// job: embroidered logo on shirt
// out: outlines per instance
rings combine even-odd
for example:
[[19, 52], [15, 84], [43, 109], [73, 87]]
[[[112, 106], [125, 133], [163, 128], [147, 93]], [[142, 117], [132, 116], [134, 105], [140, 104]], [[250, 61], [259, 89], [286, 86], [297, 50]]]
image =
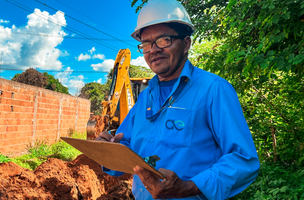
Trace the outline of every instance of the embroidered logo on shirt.
[[180, 120], [176, 121], [172, 120], [167, 120], [165, 124], [165, 125], [168, 130], [172, 130], [176, 129], [178, 131], [184, 130], [183, 129], [185, 126], [184, 122]]

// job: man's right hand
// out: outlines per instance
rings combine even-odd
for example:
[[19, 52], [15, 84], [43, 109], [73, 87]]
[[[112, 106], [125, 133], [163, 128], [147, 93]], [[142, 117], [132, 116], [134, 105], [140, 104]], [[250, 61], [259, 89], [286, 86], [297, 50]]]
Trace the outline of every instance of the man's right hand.
[[99, 135], [95, 140], [103, 141], [108, 142], [112, 142], [119, 143], [120, 141], [123, 137], [123, 133], [118, 133], [120, 134], [115, 135], [115, 137], [114, 137], [106, 131], [103, 131], [103, 132], [99, 134]]

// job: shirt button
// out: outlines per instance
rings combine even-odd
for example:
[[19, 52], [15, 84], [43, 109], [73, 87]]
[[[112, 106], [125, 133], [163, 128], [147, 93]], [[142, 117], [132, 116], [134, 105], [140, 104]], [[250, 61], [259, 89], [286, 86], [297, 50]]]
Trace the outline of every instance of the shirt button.
[[143, 192], [143, 188], [140, 188], [140, 191]]
[[153, 141], [153, 139], [150, 139], [151, 144]]

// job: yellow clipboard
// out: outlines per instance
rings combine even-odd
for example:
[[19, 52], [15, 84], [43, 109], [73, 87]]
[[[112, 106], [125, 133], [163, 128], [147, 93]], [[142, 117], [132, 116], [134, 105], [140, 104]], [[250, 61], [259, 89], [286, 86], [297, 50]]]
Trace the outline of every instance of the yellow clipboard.
[[148, 170], [152, 173], [159, 179], [164, 179], [164, 176], [137, 154], [129, 148], [121, 144], [117, 143], [108, 142], [93, 140], [85, 140], [72, 138], [62, 137], [60, 138], [87, 156], [99, 164], [109, 169], [110, 169], [131, 174], [135, 174], [133, 168], [138, 165]]

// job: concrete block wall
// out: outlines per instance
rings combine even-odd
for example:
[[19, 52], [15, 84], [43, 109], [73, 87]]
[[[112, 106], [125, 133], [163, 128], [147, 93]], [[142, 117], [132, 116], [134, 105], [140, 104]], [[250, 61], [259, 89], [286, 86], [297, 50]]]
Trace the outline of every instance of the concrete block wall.
[[90, 115], [90, 100], [79, 98], [45, 89], [16, 82], [4, 79], [0, 79], [0, 152], [4, 154], [14, 154], [19, 153], [25, 150], [25, 146], [37, 140], [47, 140], [51, 143], [58, 141], [59, 137], [66, 136], [72, 131], [85, 132], [87, 122]]

